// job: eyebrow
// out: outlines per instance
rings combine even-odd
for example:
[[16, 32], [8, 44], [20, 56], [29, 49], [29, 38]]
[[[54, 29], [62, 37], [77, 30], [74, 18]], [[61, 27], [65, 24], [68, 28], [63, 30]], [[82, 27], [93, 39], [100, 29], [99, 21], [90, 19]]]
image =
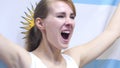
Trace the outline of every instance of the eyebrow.
[[58, 12], [55, 14], [67, 14], [64, 12]]
[[[58, 12], [55, 14], [61, 14], [65, 15], [67, 13], [63, 12]], [[76, 14], [72, 13], [69, 15], [73, 15], [76, 16], [74, 15]]]

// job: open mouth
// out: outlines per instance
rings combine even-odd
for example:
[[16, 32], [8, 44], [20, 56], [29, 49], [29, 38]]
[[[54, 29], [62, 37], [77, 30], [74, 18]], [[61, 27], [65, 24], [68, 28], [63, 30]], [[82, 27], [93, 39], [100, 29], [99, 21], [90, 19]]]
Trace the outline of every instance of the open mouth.
[[62, 30], [61, 35], [63, 38], [63, 39], [67, 40], [69, 38], [70, 32], [71, 31], [63, 31]]

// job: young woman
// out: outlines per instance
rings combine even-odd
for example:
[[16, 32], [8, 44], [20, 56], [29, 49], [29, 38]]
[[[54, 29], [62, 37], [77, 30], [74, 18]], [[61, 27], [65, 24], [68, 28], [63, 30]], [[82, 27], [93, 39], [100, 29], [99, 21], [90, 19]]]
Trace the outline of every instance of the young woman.
[[0, 59], [1, 59], [7, 64], [9, 68], [81, 68], [86, 64], [92, 60], [96, 58], [108, 48], [110, 47], [112, 43], [120, 37], [120, 4], [118, 7], [109, 24], [103, 33], [102, 33], [97, 37], [93, 40], [88, 43], [87, 43], [82, 46], [80, 46], [74, 47], [63, 52], [61, 52], [61, 50], [67, 48], [74, 29], [75, 22], [74, 21], [76, 14], [75, 8], [72, 1], [70, 0], [41, 0], [38, 4], [35, 10], [34, 16], [35, 24], [30, 30], [27, 39], [27, 50], [24, 49], [11, 42], [5, 38], [1, 35], [0, 36]]

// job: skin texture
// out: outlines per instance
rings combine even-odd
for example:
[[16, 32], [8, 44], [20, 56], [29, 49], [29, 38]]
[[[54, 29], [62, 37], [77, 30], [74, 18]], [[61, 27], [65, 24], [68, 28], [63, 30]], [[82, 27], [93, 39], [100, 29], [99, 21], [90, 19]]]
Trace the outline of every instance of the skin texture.
[[[49, 63], [51, 62], [55, 63], [59, 61], [63, 61], [62, 62], [61, 64], [65, 63], [65, 62], [62, 56], [61, 55], [61, 49], [67, 48], [74, 28], [74, 15], [72, 10], [71, 9], [66, 3], [57, 1], [55, 4], [54, 2], [50, 4], [49, 9], [50, 9], [48, 15], [46, 19], [42, 20], [39, 18], [36, 19], [36, 23], [37, 27], [41, 30], [43, 36], [43, 40], [38, 48], [39, 49], [37, 49], [33, 52], [40, 57], [45, 62], [43, 63], [48, 63], [45, 65], [49, 65], [47, 66], [49, 67], [60, 66], [58, 67], [62, 66], [63, 68], [66, 66], [61, 65], [57, 65]], [[69, 39], [65, 40], [62, 38], [61, 33], [63, 31], [69, 31], [70, 33]], [[44, 54], [43, 55], [42, 57], [38, 55], [38, 51], [40, 54]], [[44, 53], [47, 52], [49, 53]], [[48, 56], [50, 57], [45, 57]], [[47, 64], [52, 64], [50, 65]], [[63, 8], [64, 7], [66, 8]], [[48, 60], [45, 60], [46, 59]]]
[[[70, 32], [71, 36], [73, 31], [74, 27], [74, 23], [75, 25], [74, 20], [72, 17], [74, 17], [73, 11], [71, 9], [68, 5], [63, 2], [57, 2], [53, 4], [53, 3], [50, 4], [49, 9], [50, 9], [48, 15], [46, 19], [45, 18], [42, 22], [38, 22], [36, 23], [41, 23], [44, 25], [39, 25], [44, 28], [44, 32], [42, 32], [45, 36], [47, 40], [46, 42], [50, 44], [48, 45], [51, 45], [57, 48], [57, 49], [61, 49], [60, 50], [68, 47], [68, 45], [69, 41], [71, 37], [70, 35], [69, 39], [68, 40], [64, 40], [61, 36], [61, 32], [64, 31], [70, 31]], [[42, 30], [41, 28], [40, 30]], [[64, 7], [66, 8], [63, 8]], [[38, 27], [39, 29], [39, 26]]]
[[[66, 63], [61, 54], [61, 51], [63, 49], [67, 48], [74, 29], [74, 25], [75, 25], [74, 19], [75, 15], [74, 15], [72, 10], [71, 7], [64, 2], [60, 1], [54, 1], [56, 2], [51, 2], [49, 5], [49, 11], [48, 16], [44, 19], [39, 18], [39, 17], [35, 19], [35, 24], [39, 30], [41, 30], [43, 37], [39, 47], [35, 50], [33, 52], [36, 56], [40, 58], [47, 67], [54, 68], [66, 68]], [[120, 37], [120, 5], [119, 5], [109, 24], [106, 28], [104, 32], [102, 33], [97, 37], [91, 41], [87, 43], [82, 46], [78, 45], [78, 46], [67, 50], [63, 52], [62, 53], [70, 56], [74, 59], [79, 68], [81, 68], [86, 64], [92, 60], [96, 58], [103, 53], [106, 49], [110, 47], [112, 43]], [[1, 58], [4, 62], [5, 61], [9, 68], [29, 68], [31, 64], [31, 58], [27, 51], [24, 49], [13, 43], [5, 38], [1, 35], [0, 36], [0, 60]], [[62, 35], [61, 37], [61, 32], [66, 32], [70, 33], [69, 38], [67, 39], [63, 39]], [[4, 46], [8, 45], [7, 46], [7, 47]]]

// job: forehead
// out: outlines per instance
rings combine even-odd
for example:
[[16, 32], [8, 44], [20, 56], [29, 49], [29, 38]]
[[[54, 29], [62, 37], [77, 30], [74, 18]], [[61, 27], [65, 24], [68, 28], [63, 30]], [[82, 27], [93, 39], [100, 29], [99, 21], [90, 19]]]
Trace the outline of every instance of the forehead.
[[63, 1], [53, 1], [49, 3], [48, 8], [50, 12], [66, 12], [64, 11], [68, 12], [73, 13], [72, 9], [71, 8], [68, 4]]

